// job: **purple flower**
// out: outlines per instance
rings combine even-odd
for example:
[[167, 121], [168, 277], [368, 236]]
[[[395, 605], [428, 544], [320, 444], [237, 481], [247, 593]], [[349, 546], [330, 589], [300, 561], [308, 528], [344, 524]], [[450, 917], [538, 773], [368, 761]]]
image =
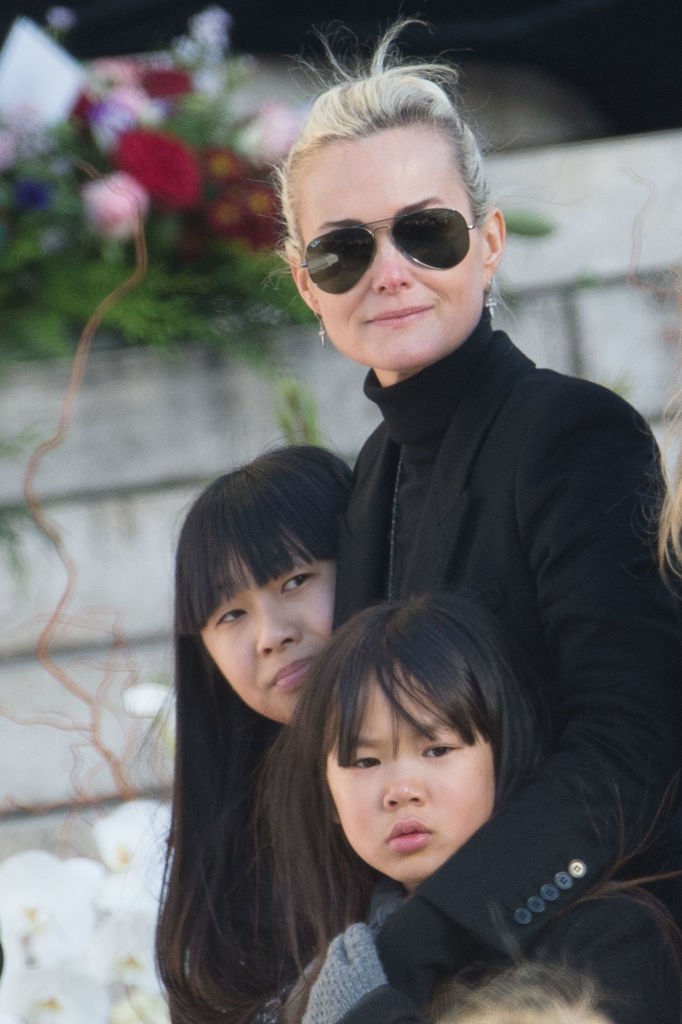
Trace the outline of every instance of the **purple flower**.
[[60, 33], [67, 33], [73, 28], [77, 20], [75, 12], [69, 7], [59, 5], [55, 5], [48, 9], [45, 16], [45, 20], [48, 27], [54, 31]]
[[18, 180], [15, 184], [15, 200], [17, 205], [24, 210], [45, 210], [49, 208], [51, 204], [52, 195], [51, 188], [45, 183], [40, 181], [29, 179]]
[[189, 18], [189, 37], [200, 46], [206, 52], [207, 56], [219, 59], [229, 46], [229, 36], [232, 20], [231, 15], [224, 9], [216, 5], [212, 5]]

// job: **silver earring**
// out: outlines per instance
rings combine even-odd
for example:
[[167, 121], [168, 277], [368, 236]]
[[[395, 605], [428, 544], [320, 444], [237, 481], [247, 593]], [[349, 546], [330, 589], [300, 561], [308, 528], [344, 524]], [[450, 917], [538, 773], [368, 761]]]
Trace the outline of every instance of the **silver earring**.
[[324, 323], [321, 316], [317, 317], [319, 322], [318, 333], [322, 347], [325, 347], [326, 337], [326, 332], [325, 328]]
[[497, 305], [497, 299], [495, 293], [493, 293], [492, 288], [493, 281], [491, 279], [485, 291], [485, 298], [484, 305], [491, 315], [494, 313]]

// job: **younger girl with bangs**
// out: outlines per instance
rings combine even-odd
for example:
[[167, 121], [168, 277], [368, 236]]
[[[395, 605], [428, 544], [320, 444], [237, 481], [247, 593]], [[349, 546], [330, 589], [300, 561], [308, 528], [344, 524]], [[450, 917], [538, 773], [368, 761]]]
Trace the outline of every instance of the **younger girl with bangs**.
[[[592, 978], [600, 995], [597, 1008], [618, 1024], [679, 1024], [682, 1005], [680, 962], [664, 909], [635, 890], [584, 889], [578, 901], [569, 898], [586, 873], [580, 850], [537, 891], [518, 891], [516, 907], [505, 907], [490, 880], [483, 837], [489, 820], [507, 817], [510, 831], [517, 827], [510, 798], [532, 779], [547, 755], [550, 729], [534, 699], [523, 689], [492, 619], [454, 594], [384, 603], [359, 613], [336, 632], [314, 668], [293, 719], [270, 754], [264, 784], [264, 794], [292, 956], [305, 967], [281, 1017], [296, 1024], [351, 1024], [369, 1017], [384, 1024], [419, 1024], [432, 1010], [389, 985], [374, 940], [387, 919], [417, 893], [426, 902], [439, 887], [438, 870], [467, 843], [479, 857], [479, 892], [453, 894], [453, 898], [483, 901], [493, 920], [511, 912], [520, 926], [563, 904], [523, 953], [523, 961], [559, 965]], [[473, 984], [522, 954], [509, 931], [507, 956], [472, 940], [462, 953], [466, 963], [456, 980]], [[539, 838], [545, 826], [540, 812], [533, 828]], [[533, 879], [533, 864], [515, 867]]]
[[[171, 828], [156, 944], [157, 966], [168, 996], [172, 1023], [254, 1020], [254, 1011], [287, 977], [276, 920], [273, 916], [268, 866], [257, 858], [251, 829], [255, 784], [263, 758], [281, 725], [289, 720], [310, 664], [331, 633], [337, 544], [337, 520], [348, 500], [351, 472], [345, 463], [332, 453], [310, 445], [276, 449], [215, 480], [199, 495], [186, 516], [177, 545], [175, 583], [175, 697], [177, 722]], [[255, 1019], [268, 1020], [266, 1010]]]

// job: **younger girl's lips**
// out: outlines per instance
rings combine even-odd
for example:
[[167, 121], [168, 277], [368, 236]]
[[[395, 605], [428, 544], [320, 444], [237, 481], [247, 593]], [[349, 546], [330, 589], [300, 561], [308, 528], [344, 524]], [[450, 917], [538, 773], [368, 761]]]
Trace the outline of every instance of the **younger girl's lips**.
[[276, 688], [284, 690], [292, 690], [298, 688], [303, 681], [307, 673], [311, 659], [303, 659], [291, 663], [279, 671], [274, 677], [273, 684]]
[[411, 853], [422, 849], [431, 841], [431, 833], [422, 822], [415, 819], [397, 822], [390, 833], [387, 841], [390, 848], [396, 853]]

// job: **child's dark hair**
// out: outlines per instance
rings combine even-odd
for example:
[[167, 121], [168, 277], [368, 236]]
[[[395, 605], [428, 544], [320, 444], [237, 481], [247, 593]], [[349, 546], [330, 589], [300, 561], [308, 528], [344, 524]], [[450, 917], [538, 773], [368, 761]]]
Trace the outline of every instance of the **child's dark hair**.
[[187, 515], [179, 537], [176, 556], [175, 611], [177, 635], [194, 634], [201, 630], [216, 607], [238, 590], [253, 583], [259, 586], [291, 570], [298, 561], [335, 558], [337, 548], [337, 515], [345, 509], [349, 494], [351, 470], [339, 457], [322, 448], [303, 445], [275, 449], [212, 482], [196, 500]]
[[462, 597], [450, 594], [415, 598], [375, 606], [357, 614], [335, 633], [312, 670], [292, 723], [279, 738], [268, 759], [263, 791], [290, 944], [295, 959], [303, 960], [310, 955], [310, 935], [314, 951], [323, 951], [333, 936], [366, 915], [369, 893], [378, 876], [353, 852], [337, 823], [326, 781], [327, 755], [335, 749], [340, 765], [352, 762], [371, 685], [377, 682], [398, 720], [405, 720], [427, 735], [416, 708], [423, 707], [427, 715], [457, 729], [466, 743], [488, 740], [493, 750], [496, 784], [496, 812], [511, 794], [527, 782], [546, 753], [546, 736], [531, 698], [521, 684], [493, 619]]
[[[311, 445], [275, 449], [212, 482], [192, 504], [181, 530], [176, 553], [175, 646], [176, 741], [171, 830], [156, 945], [158, 971], [168, 993], [173, 1022], [227, 1020], [236, 1024], [271, 990], [278, 989], [282, 945], [266, 899], [261, 901], [257, 922], [253, 896], [257, 886], [251, 825], [255, 779], [264, 756], [280, 727], [249, 709], [231, 689], [203, 647], [200, 632], [219, 603], [244, 585], [262, 585], [304, 561], [336, 557], [339, 515], [344, 511], [350, 494], [351, 471], [339, 456]], [[259, 890], [267, 893], [267, 881], [261, 877]]]

